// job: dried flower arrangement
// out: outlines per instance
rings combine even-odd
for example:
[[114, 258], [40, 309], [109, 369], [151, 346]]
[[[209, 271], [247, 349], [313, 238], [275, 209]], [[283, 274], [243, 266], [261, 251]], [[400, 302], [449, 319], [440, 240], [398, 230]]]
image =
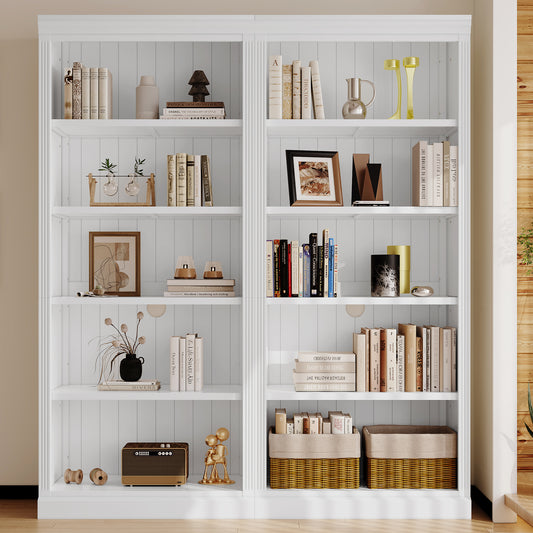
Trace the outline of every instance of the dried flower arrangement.
[[125, 355], [130, 355], [135, 356], [139, 346], [145, 344], [146, 340], [145, 336], [139, 336], [139, 329], [140, 321], [144, 318], [144, 314], [140, 310], [137, 314], [136, 334], [134, 339], [128, 336], [128, 327], [125, 323], [121, 324], [120, 329], [114, 325], [111, 318], [106, 318], [104, 322], [108, 326], [110, 326], [117, 331], [105, 339], [100, 345], [99, 353], [96, 360], [96, 364], [100, 363], [99, 384], [103, 381], [107, 381], [111, 379], [115, 367], [120, 356]]

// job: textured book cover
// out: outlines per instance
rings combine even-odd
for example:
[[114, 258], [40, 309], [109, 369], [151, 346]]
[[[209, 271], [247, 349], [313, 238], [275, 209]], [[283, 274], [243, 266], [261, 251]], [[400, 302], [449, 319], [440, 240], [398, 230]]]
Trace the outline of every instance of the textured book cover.
[[179, 345], [179, 337], [173, 336], [170, 339], [170, 391], [180, 391], [180, 376]]
[[302, 351], [298, 353], [298, 362], [315, 363], [354, 363], [356, 359], [355, 358], [355, 354], [351, 352], [306, 352]]
[[308, 120], [312, 118], [311, 81], [311, 67], [302, 67], [301, 70], [301, 118]]
[[292, 65], [283, 65], [282, 68], [282, 119], [292, 119]]
[[353, 348], [356, 358], [356, 390], [359, 392], [367, 392], [366, 385], [366, 361], [367, 357], [366, 336], [364, 333], [353, 333]]
[[78, 119], [78, 120], [82, 118], [82, 79], [81, 81], [82, 71], [81, 73], [82, 66], [80, 62], [73, 62], [72, 75], [72, 119]]
[[311, 263], [310, 244], [304, 244], [303, 247], [303, 297], [311, 297]]
[[292, 66], [292, 119], [301, 119], [301, 60], [294, 60]]
[[449, 141], [443, 141], [443, 199], [443, 206], [450, 206], [450, 145]]
[[90, 69], [90, 99], [91, 103], [90, 108], [90, 119], [98, 119], [99, 107], [99, 85], [98, 81], [99, 75], [99, 71], [98, 67]]
[[294, 434], [303, 434], [303, 415], [300, 413], [296, 414], [295, 413], [293, 419], [294, 423]]
[[273, 55], [269, 57], [269, 119], [282, 119], [282, 55]]
[[325, 119], [325, 114], [323, 102], [322, 92], [319, 68], [318, 60], [313, 60], [315, 61], [310, 61], [309, 65], [311, 69], [311, 80], [313, 103], [315, 119]]
[[397, 344], [397, 392], [405, 392], [405, 339], [404, 335], [398, 335], [396, 340]]
[[205, 155], [201, 155], [201, 170], [202, 192], [202, 206], [212, 207], [213, 205], [212, 185], [210, 169], [210, 163], [209, 156]]
[[91, 104], [90, 95], [90, 68], [82, 66], [81, 73], [81, 95], [82, 119], [90, 119], [90, 102]]
[[176, 205], [179, 207], [185, 207], [187, 204], [187, 153], [177, 153], [176, 156], [177, 191], [176, 196]]
[[266, 297], [274, 297], [273, 260], [273, 253], [274, 249], [272, 240], [267, 240], [266, 243]]
[[170, 153], [167, 157], [167, 206], [173, 207], [177, 205], [176, 198], [177, 191], [176, 160], [176, 155]]
[[457, 331], [455, 327], [450, 327], [451, 333], [451, 359], [452, 363], [451, 382], [451, 392], [457, 392]]
[[72, 68], [65, 68], [63, 81], [64, 83], [64, 106], [63, 119], [72, 119], [72, 87], [73, 79]]
[[109, 89], [108, 85], [109, 81], [108, 74], [108, 69], [104, 67], [100, 67], [98, 70], [98, 119], [108, 119], [109, 112], [108, 105], [108, 101]]
[[187, 170], [186, 185], [186, 206], [190, 207], [194, 207], [195, 183], [195, 175], [194, 162], [195, 156], [187, 153], [187, 159], [186, 166]]
[[311, 297], [318, 297], [318, 254], [317, 233], [310, 233], [309, 237], [310, 259], [310, 289]]
[[203, 338], [196, 336], [194, 342], [194, 391], [198, 392], [203, 390]]
[[416, 392], [416, 326], [413, 324], [398, 324], [398, 333], [405, 336], [405, 392]]
[[439, 207], [443, 206], [443, 143], [433, 143], [433, 182], [434, 186], [433, 197], [433, 206]]

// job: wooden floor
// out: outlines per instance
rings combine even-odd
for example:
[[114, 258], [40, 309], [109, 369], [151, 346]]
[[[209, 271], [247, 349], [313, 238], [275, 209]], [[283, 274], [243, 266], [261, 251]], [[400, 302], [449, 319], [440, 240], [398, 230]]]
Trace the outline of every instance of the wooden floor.
[[313, 533], [325, 532], [346, 533], [350, 532], [395, 533], [428, 533], [509, 532], [533, 532], [533, 528], [519, 518], [517, 524], [492, 524], [484, 513], [475, 507], [472, 521], [458, 520], [359, 520], [227, 520], [223, 521], [191, 520], [184, 521], [174, 520], [147, 521], [137, 520], [36, 520], [36, 502], [28, 500], [0, 500], [0, 532], [24, 533], [29, 532], [52, 533], [68, 532], [87, 533], [138, 533], [142, 532], [159, 533], [204, 532], [215, 533], [265, 533], [303, 531]]

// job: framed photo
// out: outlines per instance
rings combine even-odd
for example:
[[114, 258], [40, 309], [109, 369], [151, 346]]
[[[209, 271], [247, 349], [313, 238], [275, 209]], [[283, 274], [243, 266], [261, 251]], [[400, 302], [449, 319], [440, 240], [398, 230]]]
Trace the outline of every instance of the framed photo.
[[140, 296], [140, 232], [89, 232], [89, 290], [91, 291], [98, 285], [105, 289], [105, 294], [120, 296]]
[[291, 206], [342, 206], [343, 204], [338, 152], [328, 151], [316, 151], [286, 150], [290, 202]]

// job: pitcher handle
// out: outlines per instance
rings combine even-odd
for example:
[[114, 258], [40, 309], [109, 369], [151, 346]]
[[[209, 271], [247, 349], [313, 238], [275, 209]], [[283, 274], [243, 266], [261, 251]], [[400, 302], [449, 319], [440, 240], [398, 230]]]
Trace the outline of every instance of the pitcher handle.
[[138, 360], [142, 361], [141, 362], [141, 364], [145, 364], [143, 363], [145, 362], [143, 357], [141, 356], [142, 357], [138, 357]]
[[370, 107], [373, 104], [376, 94], [374, 83], [368, 80], [361, 80], [362, 83], [367, 83], [370, 85], [371, 85], [373, 92], [372, 97], [369, 102], [364, 104], [366, 107]]

